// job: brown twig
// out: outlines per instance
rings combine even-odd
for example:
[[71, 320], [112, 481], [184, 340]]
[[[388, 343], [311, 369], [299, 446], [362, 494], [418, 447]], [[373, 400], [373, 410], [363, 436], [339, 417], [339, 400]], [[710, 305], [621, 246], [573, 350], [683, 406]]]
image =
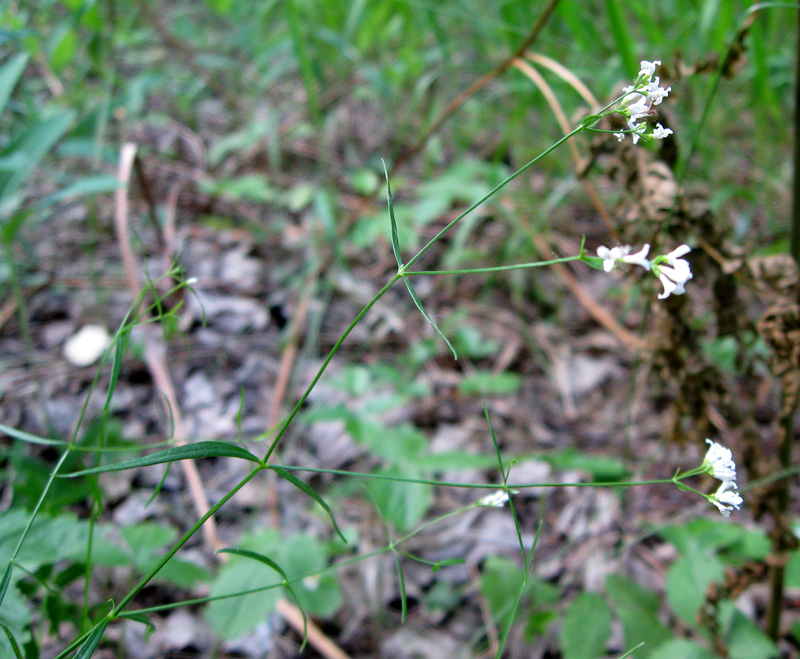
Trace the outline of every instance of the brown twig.
[[[521, 59], [515, 59], [513, 65], [537, 85], [554, 114], [562, 130], [566, 134], [572, 130], [568, 120], [554, 92], [538, 71], [527, 62]], [[528, 53], [529, 57], [534, 58], [538, 61], [547, 62], [548, 68], [555, 71], [566, 80], [588, 101], [592, 101], [592, 108], [598, 105], [596, 100], [580, 81], [564, 67], [550, 59]], [[612, 221], [603, 204], [592, 181], [585, 177], [580, 177], [587, 192], [611, 237], [618, 240], [618, 235]], [[574, 165], [577, 172], [583, 171], [585, 164], [579, 153], [575, 141], [569, 141], [569, 145]]]
[[[126, 275], [127, 284], [133, 299], [138, 299], [141, 293], [136, 274], [138, 270], [136, 258], [131, 247], [128, 235], [128, 191], [130, 179], [137, 148], [134, 143], [127, 143], [122, 146], [118, 176], [120, 185], [115, 194], [115, 223], [118, 242]], [[166, 358], [164, 348], [154, 331], [156, 327], [149, 325], [144, 327], [146, 332], [145, 345], [145, 355], [147, 364], [154, 381], [164, 396], [173, 425], [173, 438], [176, 445], [186, 444], [186, 435], [176, 393], [166, 365]], [[197, 513], [201, 516], [208, 512], [209, 507], [202, 481], [195, 463], [184, 459], [181, 463]], [[212, 549], [217, 550], [223, 546], [216, 533], [216, 523], [211, 517], [202, 527], [206, 541]]]
[[460, 94], [452, 101], [447, 106], [437, 118], [424, 132], [415, 144], [400, 154], [390, 169], [390, 173], [394, 173], [398, 168], [423, 148], [427, 141], [456, 110], [469, 98], [511, 67], [514, 61], [523, 56], [535, 41], [559, 3], [559, 0], [550, 0], [531, 31], [515, 52], [478, 80]]

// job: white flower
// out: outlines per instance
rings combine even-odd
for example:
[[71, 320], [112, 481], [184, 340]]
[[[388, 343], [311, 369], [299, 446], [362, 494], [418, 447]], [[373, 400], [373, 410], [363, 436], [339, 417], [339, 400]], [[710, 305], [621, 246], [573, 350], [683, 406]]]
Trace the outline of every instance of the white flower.
[[597, 250], [597, 256], [603, 259], [603, 267], [606, 272], [611, 272], [614, 268], [617, 261], [627, 256], [630, 250], [630, 246], [619, 246], [609, 249], [604, 246], [600, 246]]
[[646, 91], [648, 100], [654, 105], [659, 105], [669, 94], [671, 87], [666, 88], [660, 87], [660, 78], [656, 76], [653, 81], [641, 90]]
[[629, 255], [631, 247], [626, 245], [614, 247], [610, 249], [604, 246], [597, 247], [597, 256], [603, 259], [603, 267], [606, 272], [610, 272], [615, 268], [617, 261], [642, 266], [645, 270], [650, 270], [651, 264], [646, 258], [650, 248], [650, 244], [646, 244], [639, 252]]
[[185, 280], [186, 287], [187, 286], [192, 286], [197, 284], [199, 280], [195, 277], [191, 277]]
[[[664, 288], [664, 292], [658, 295], [658, 299], [665, 299], [671, 294], [679, 295], [685, 293], [685, 283], [693, 277], [689, 263], [681, 257], [688, 253], [691, 249], [689, 246], [684, 244], [666, 255], [659, 257], [652, 262], [653, 270], [660, 280]], [[659, 264], [666, 261], [667, 266]]]
[[650, 244], [645, 244], [641, 250], [635, 254], [623, 256], [621, 260], [626, 263], [638, 265], [649, 271], [651, 268], [651, 262], [646, 258], [650, 248]]
[[651, 135], [655, 139], [663, 139], [670, 135], [674, 132], [670, 129], [665, 129], [659, 122]]
[[720, 513], [725, 517], [729, 517], [733, 509], [739, 510], [743, 500], [739, 494], [737, 486], [734, 481], [724, 481], [720, 486], [715, 494], [709, 496], [708, 500], [719, 509]]
[[639, 77], [644, 78], [650, 79], [654, 75], [656, 67], [661, 65], [661, 61], [656, 60], [652, 62], [646, 61], [640, 61], [640, 68]]
[[617, 141], [622, 142], [624, 139], [625, 138], [625, 134], [621, 132], [617, 132], [613, 135], [619, 140]]
[[483, 507], [489, 507], [502, 508], [509, 499], [508, 493], [503, 490], [498, 490], [493, 493], [485, 496], [478, 501], [476, 505]]
[[704, 459], [703, 466], [707, 473], [711, 474], [716, 478], [722, 481], [735, 481], [737, 476], [735, 463], [732, 458], [732, 454], [731, 450], [707, 438], [705, 443], [710, 444]]

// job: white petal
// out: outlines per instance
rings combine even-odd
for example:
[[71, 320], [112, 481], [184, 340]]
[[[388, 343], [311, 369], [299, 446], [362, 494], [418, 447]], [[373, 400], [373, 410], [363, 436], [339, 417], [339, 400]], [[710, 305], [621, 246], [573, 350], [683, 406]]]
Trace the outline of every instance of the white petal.
[[665, 299], [679, 287], [672, 281], [663, 274], [659, 274], [659, 278], [664, 288], [664, 292], [658, 295], [658, 299]]
[[649, 244], [645, 244], [643, 248], [639, 252], [622, 258], [622, 262], [638, 265], [649, 271], [651, 267], [650, 261], [646, 258], [649, 252], [650, 246]]
[[681, 257], [689, 253], [691, 249], [687, 244], [683, 244], [666, 255], [666, 260], [670, 265], [674, 265], [673, 260]]

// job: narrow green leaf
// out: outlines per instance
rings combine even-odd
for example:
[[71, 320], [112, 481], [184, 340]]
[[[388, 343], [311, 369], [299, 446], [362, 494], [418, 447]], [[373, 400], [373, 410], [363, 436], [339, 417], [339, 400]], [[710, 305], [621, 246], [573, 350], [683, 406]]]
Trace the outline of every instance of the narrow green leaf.
[[7, 566], [0, 581], [0, 607], [1, 607], [10, 583], [13, 567], [13, 562], [10, 561]]
[[403, 277], [404, 281], [415, 304], [424, 317], [431, 325], [448, 346], [456, 360], [459, 358], [454, 348], [447, 338], [432, 319], [426, 311], [413, 288], [408, 277]]
[[625, 72], [633, 78], [638, 71], [638, 63], [634, 54], [634, 49], [631, 37], [628, 28], [630, 24], [626, 19], [617, 0], [606, 0], [607, 10], [610, 30], [614, 39], [616, 50], [621, 56]]
[[407, 613], [407, 596], [404, 575], [398, 554], [393, 552], [397, 567], [401, 599], [401, 624], [405, 624]]
[[349, 544], [339, 527], [328, 504], [308, 485], [296, 477], [290, 472], [279, 467], [270, 466], [269, 468], [276, 472], [279, 476], [283, 478], [312, 498], [326, 511], [333, 525], [335, 530], [344, 543], [347, 545]]
[[146, 634], [148, 637], [151, 633], [156, 631], [156, 627], [148, 615], [144, 613], [139, 613], [134, 612], [125, 615], [126, 618], [145, 625], [146, 629]]
[[45, 445], [54, 445], [56, 446], [65, 444], [65, 442], [61, 440], [45, 438], [20, 430], [11, 427], [0, 423], [0, 432], [19, 440], [34, 444]]
[[2, 153], [3, 158], [11, 156], [16, 157], [15, 166], [12, 170], [0, 171], [0, 203], [7, 202], [38, 162], [64, 134], [73, 120], [75, 113], [71, 111], [67, 111], [61, 114], [39, 123], [29, 128]]
[[12, 92], [23, 72], [26, 66], [29, 55], [23, 52], [7, 62], [0, 71], [0, 115], [4, 111], [5, 107]]
[[65, 474], [58, 476], [64, 478], [71, 478], [91, 474], [125, 470], [140, 467], [182, 460], [215, 457], [229, 457], [242, 459], [258, 463], [259, 459], [248, 451], [236, 445], [217, 441], [203, 441], [182, 446], [174, 447], [139, 458]]
[[113, 192], [122, 185], [116, 177], [108, 175], [98, 175], [85, 177], [74, 183], [64, 188], [43, 200], [39, 206], [39, 210], [45, 208], [53, 204], [67, 199], [91, 195]]
[[255, 560], [264, 564], [271, 568], [280, 574], [284, 581], [284, 585], [299, 609], [303, 618], [303, 641], [300, 652], [302, 653], [307, 642], [307, 617], [300, 601], [296, 595], [289, 582], [289, 578], [283, 569], [274, 561], [268, 557], [258, 553], [249, 550], [233, 548], [222, 548], [215, 553], [228, 553], [241, 556]]
[[488, 408], [484, 399], [483, 404], [484, 413], [490, 433], [499, 467], [503, 480], [504, 485], [507, 485], [508, 475], [503, 464], [502, 458], [491, 421]]
[[403, 264], [401, 259], [397, 226], [393, 205], [393, 201], [388, 172], [385, 161], [381, 159], [384, 169], [386, 179], [387, 191], [387, 198], [391, 227], [391, 239], [392, 249], [399, 267], [401, 268]]
[[0, 628], [2, 628], [5, 633], [14, 652], [17, 659], [23, 659], [23, 656], [19, 646], [13, 634], [8, 626], [4, 624], [0, 623]]
[[76, 654], [74, 659], [89, 659], [93, 654], [102, 637], [109, 622], [108, 618], [106, 618], [94, 628]]

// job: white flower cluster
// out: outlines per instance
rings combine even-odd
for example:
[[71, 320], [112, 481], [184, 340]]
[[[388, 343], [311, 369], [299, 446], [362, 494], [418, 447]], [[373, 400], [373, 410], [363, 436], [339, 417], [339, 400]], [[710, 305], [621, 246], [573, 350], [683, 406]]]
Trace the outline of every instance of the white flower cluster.
[[739, 494], [736, 479], [736, 466], [732, 458], [732, 452], [717, 442], [707, 439], [709, 446], [701, 469], [723, 482], [714, 494], [708, 496], [708, 500], [717, 507], [723, 516], [728, 517], [734, 509], [739, 510], [743, 500]]
[[597, 249], [597, 256], [603, 259], [603, 269], [607, 272], [611, 272], [618, 262], [639, 265], [648, 271], [652, 271], [660, 280], [664, 288], [664, 292], [658, 295], [659, 299], [665, 299], [671, 294], [679, 295], [685, 293], [685, 283], [693, 277], [689, 262], [682, 258], [692, 249], [687, 245], [682, 245], [667, 254], [659, 256], [651, 260], [646, 259], [650, 249], [650, 244], [645, 244], [641, 250], [634, 254], [630, 254], [631, 246], [618, 246], [610, 249], [602, 246]]
[[485, 496], [478, 501], [476, 505], [483, 507], [489, 507], [502, 508], [509, 499], [508, 493], [503, 490], [498, 490], [493, 493]]
[[[671, 87], [666, 88], [660, 87], [660, 78], [654, 75], [656, 67], [662, 63], [657, 61], [640, 61], [640, 71], [633, 85], [623, 88], [624, 98], [621, 105], [617, 111], [625, 116], [635, 145], [643, 137], [655, 139], [663, 139], [674, 132], [670, 129], [664, 128], [659, 122], [651, 133], [647, 133], [647, 124], [643, 122], [638, 123], [641, 119], [655, 114], [653, 107], [660, 104], [669, 94]], [[618, 132], [614, 134], [620, 142], [625, 139], [626, 132]]]

